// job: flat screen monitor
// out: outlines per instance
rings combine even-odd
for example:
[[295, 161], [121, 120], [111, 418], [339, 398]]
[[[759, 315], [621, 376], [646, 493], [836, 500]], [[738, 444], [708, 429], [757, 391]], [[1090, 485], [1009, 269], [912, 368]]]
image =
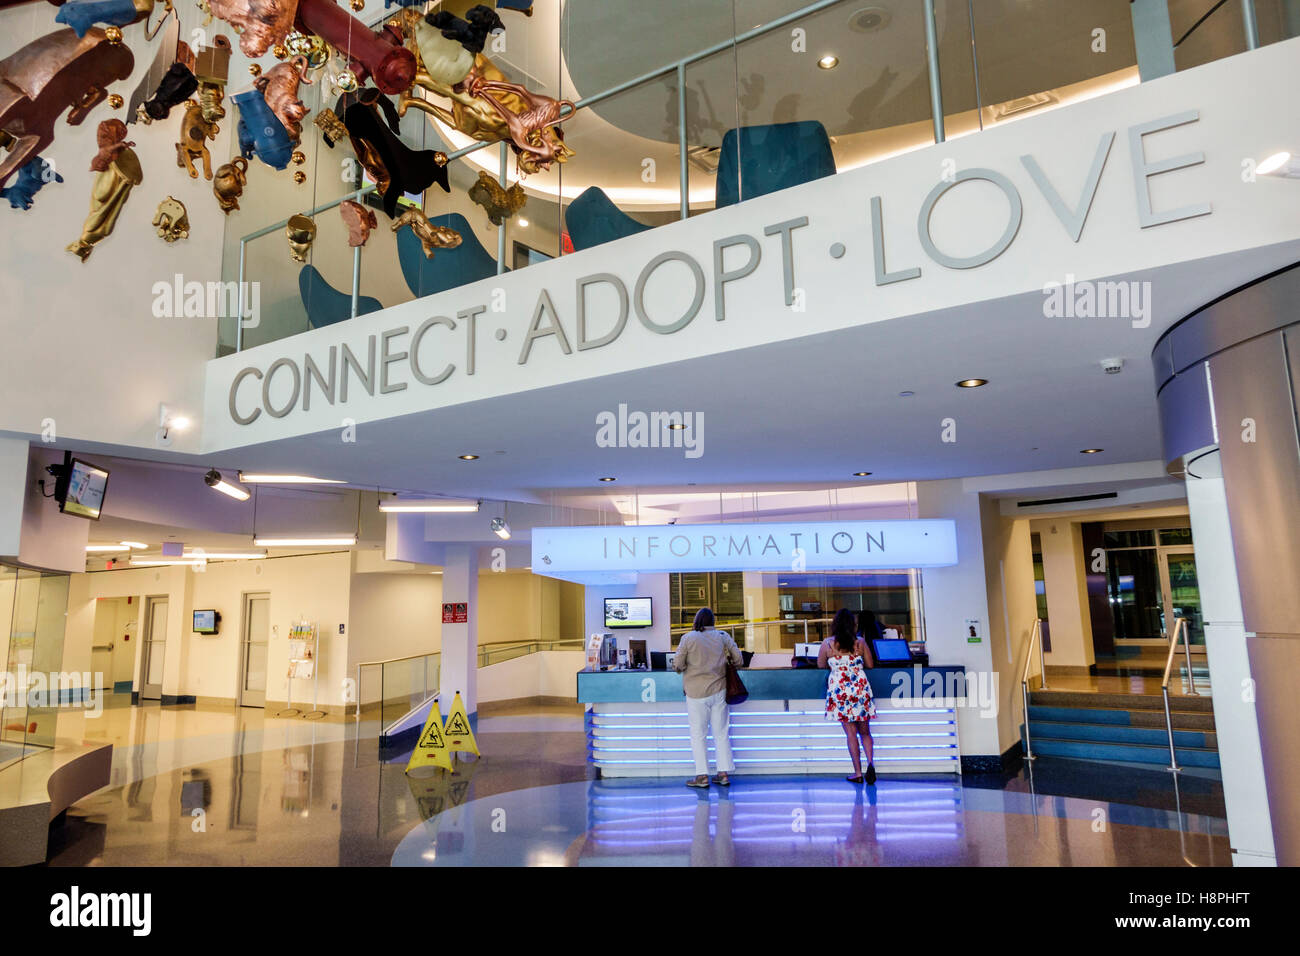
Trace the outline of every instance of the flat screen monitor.
[[874, 655], [877, 663], [895, 663], [911, 661], [911, 652], [907, 641], [902, 639], [877, 638], [872, 641]]
[[193, 612], [193, 632], [203, 634], [216, 634], [218, 630], [219, 616], [215, 610], [211, 609], [200, 610], [196, 608]]
[[61, 512], [94, 520], [99, 520], [109, 476], [108, 471], [81, 459], [73, 457], [68, 460], [64, 477], [66, 484], [64, 492], [59, 502]]
[[608, 598], [604, 600], [604, 614], [605, 626], [610, 629], [621, 628], [644, 628], [652, 626], [652, 598], [648, 597]]

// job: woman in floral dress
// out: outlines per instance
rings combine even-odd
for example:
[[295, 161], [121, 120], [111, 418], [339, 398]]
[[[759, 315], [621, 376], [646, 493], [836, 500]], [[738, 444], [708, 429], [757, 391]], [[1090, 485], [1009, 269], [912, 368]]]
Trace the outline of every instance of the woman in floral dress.
[[827, 686], [826, 718], [839, 720], [846, 734], [854, 775], [846, 778], [849, 782], [860, 783], [864, 780], [859, 739], [867, 757], [866, 783], [873, 784], [877, 781], [873, 761], [873, 746], [868, 721], [876, 715], [871, 689], [865, 670], [872, 660], [869, 646], [856, 635], [856, 624], [852, 612], [842, 608], [834, 618], [831, 637], [824, 641], [819, 653], [819, 666], [830, 670]]

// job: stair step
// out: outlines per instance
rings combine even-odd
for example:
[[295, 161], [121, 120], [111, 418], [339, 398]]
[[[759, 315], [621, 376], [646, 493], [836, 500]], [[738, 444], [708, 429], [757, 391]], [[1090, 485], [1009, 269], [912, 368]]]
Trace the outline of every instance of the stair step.
[[[1060, 691], [1050, 690], [1031, 690], [1030, 703], [1048, 706], [1124, 710], [1151, 710], [1163, 712], [1163, 697], [1159, 694], [1134, 694], [1096, 693], [1084, 691]], [[1172, 709], [1184, 712], [1213, 713], [1213, 702], [1209, 693], [1198, 696], [1171, 695], [1170, 702]]]
[[[1035, 744], [1041, 740], [1072, 740], [1110, 743], [1154, 745], [1167, 747], [1168, 735], [1164, 727], [1152, 728], [1116, 724], [1076, 723], [1036, 719], [1031, 715], [1030, 728]], [[1176, 748], [1184, 747], [1217, 751], [1217, 736], [1212, 732], [1174, 729], [1174, 742]]]
[[[1163, 729], [1166, 723], [1163, 710], [1125, 710], [1048, 706], [1035, 705], [1031, 703], [1029, 710], [1030, 719], [1082, 724], [1114, 725]], [[1185, 712], [1176, 710], [1171, 712], [1171, 721], [1175, 730], [1191, 730], [1212, 732], [1216, 729], [1213, 713]]]
[[[1169, 754], [1167, 745], [1120, 744], [1092, 741], [1046, 739], [1035, 736], [1032, 740], [1032, 748], [1035, 754], [1080, 759], [1112, 761], [1168, 766]], [[1176, 747], [1177, 760], [1181, 766], [1220, 769], [1218, 752], [1201, 748]]]

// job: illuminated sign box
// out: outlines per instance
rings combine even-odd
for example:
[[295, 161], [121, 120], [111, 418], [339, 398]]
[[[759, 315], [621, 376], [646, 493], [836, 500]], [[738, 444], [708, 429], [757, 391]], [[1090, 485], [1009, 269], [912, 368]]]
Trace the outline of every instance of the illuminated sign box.
[[739, 569], [757, 571], [898, 569], [949, 566], [957, 563], [955, 522], [947, 519], [640, 526], [538, 527], [532, 531], [532, 572], [559, 577], [624, 572], [685, 572]]

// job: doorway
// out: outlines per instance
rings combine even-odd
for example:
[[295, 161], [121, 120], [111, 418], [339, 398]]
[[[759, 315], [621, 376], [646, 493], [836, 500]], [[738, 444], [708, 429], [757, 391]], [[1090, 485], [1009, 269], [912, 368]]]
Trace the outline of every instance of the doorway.
[[168, 609], [169, 605], [167, 597], [148, 597], [146, 601], [145, 613], [146, 631], [142, 647], [140, 689], [140, 700], [161, 700], [161, 693], [167, 637]]
[[266, 696], [269, 632], [269, 592], [246, 594], [244, 598], [243, 629], [242, 627], [239, 681], [239, 706], [264, 708]]
[[1204, 627], [1199, 595], [1197, 574], [1190, 527], [1126, 528], [1107, 525], [1104, 534], [1107, 593], [1117, 649], [1127, 647], [1130, 653], [1149, 653], [1168, 644], [1176, 618], [1186, 618], [1190, 643], [1204, 645]]
[[1204, 645], [1205, 639], [1194, 554], [1191, 550], [1179, 551], [1161, 549], [1161, 573], [1165, 620], [1170, 625], [1178, 618], [1185, 618], [1190, 643], [1194, 645]]

